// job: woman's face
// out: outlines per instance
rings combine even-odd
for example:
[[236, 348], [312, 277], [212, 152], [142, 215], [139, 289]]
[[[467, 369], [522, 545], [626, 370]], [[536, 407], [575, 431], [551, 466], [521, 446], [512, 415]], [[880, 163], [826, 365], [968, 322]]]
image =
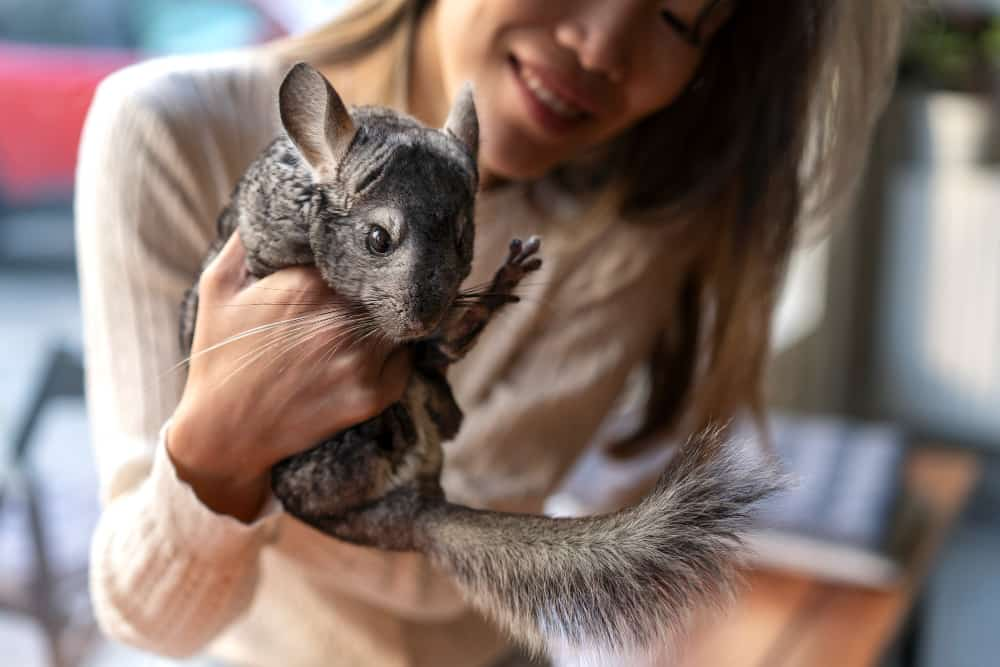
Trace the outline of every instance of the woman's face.
[[707, 12], [712, 0], [438, 0], [434, 21], [444, 87], [450, 100], [464, 80], [473, 80], [481, 131], [480, 159], [484, 169], [498, 176], [515, 179], [537, 177], [556, 165], [611, 137], [674, 100], [694, 74], [702, 56], [702, 46], [724, 20], [726, 2]]

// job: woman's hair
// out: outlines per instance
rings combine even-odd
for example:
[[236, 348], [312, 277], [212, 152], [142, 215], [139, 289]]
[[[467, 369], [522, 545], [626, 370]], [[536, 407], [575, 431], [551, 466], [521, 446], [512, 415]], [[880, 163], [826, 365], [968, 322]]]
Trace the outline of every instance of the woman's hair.
[[[865, 162], [872, 131], [893, 82], [903, 0], [735, 0], [719, 3], [732, 13], [707, 45], [701, 65], [683, 93], [669, 106], [649, 116], [600, 151], [599, 168], [566, 165], [550, 175], [566, 187], [604, 187], [615, 192], [621, 215], [637, 224], [673, 225], [678, 229], [677, 267], [682, 279], [670, 322], [650, 358], [650, 388], [645, 425], [635, 438], [614, 448], [622, 456], [638, 451], [654, 432], [698, 429], [714, 421], [725, 421], [746, 407], [759, 416], [763, 410], [762, 383], [769, 348], [771, 316], [791, 249], [801, 232], [819, 230], [846, 213]], [[406, 33], [428, 0], [361, 0], [329, 25], [276, 45], [276, 50], [302, 59], [330, 63], [348, 61]]]

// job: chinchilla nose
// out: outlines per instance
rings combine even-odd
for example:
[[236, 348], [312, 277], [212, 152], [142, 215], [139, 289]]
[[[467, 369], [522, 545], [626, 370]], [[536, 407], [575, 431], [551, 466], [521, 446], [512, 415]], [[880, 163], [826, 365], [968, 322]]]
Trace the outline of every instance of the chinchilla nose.
[[449, 257], [436, 256], [433, 261], [427, 261], [410, 275], [408, 290], [409, 302], [408, 307], [409, 317], [415, 328], [429, 330], [440, 322], [458, 290], [463, 275]]
[[409, 301], [408, 308], [411, 320], [422, 328], [430, 328], [438, 323], [449, 303], [450, 297], [453, 290], [442, 284], [439, 276], [429, 275], [420, 281], [414, 281], [409, 290]]
[[436, 290], [432, 291], [425, 289], [414, 294], [411, 303], [411, 311], [413, 318], [425, 327], [430, 327], [438, 322], [446, 305], [446, 298], [443, 292]]

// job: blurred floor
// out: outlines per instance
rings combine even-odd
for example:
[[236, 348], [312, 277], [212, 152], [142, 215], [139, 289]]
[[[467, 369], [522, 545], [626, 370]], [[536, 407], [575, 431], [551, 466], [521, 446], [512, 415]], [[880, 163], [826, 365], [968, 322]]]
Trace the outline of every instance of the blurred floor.
[[[995, 458], [988, 467], [985, 481], [949, 544], [927, 589], [927, 620], [921, 640], [921, 667], [991, 665], [1000, 653], [1000, 635], [996, 631], [1000, 615], [1000, 476], [1000, 464]], [[76, 279], [70, 270], [52, 270], [53, 262], [45, 261], [46, 270], [30, 269], [30, 262], [18, 261], [15, 266], [0, 263], [0, 351], [0, 429], [7, 436], [26, 398], [30, 379], [39, 374], [48, 344], [62, 340], [79, 345], [79, 310]], [[82, 401], [60, 399], [43, 416], [31, 457], [45, 484], [45, 516], [56, 570], [72, 579], [85, 568], [88, 538], [98, 513], [96, 485]], [[104, 641], [88, 630], [90, 621], [84, 586], [77, 580], [77, 590], [66, 591], [65, 600], [80, 630], [73, 635], [87, 667], [154, 667], [170, 664]], [[24, 506], [14, 497], [3, 506], [0, 516], [0, 595], [10, 595], [30, 566], [30, 553], [26, 548]], [[3, 666], [40, 667], [47, 665], [43, 638], [33, 623], [5, 612], [0, 615], [0, 643]], [[38, 225], [34, 233], [65, 234], [66, 225]]]

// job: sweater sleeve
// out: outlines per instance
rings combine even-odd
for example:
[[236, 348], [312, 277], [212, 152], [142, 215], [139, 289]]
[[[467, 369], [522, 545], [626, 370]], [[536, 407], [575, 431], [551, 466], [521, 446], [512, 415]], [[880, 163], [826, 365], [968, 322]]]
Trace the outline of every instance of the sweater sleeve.
[[196, 652], [245, 609], [253, 593], [261, 547], [274, 537], [278, 513], [272, 504], [250, 525], [210, 511], [178, 477], [164, 447], [165, 422], [174, 409], [184, 382], [176, 367], [178, 308], [184, 289], [193, 282], [211, 225], [202, 223], [203, 211], [186, 186], [194, 175], [182, 173], [170, 132], [138, 81], [144, 71], [141, 65], [113, 75], [100, 84], [86, 122], [79, 156], [75, 207], [81, 296], [83, 313], [88, 408], [104, 506], [91, 546], [91, 588], [96, 616], [104, 632], [117, 639], [161, 654], [186, 655]]
[[279, 509], [273, 498], [256, 521], [247, 525], [231, 517], [215, 514], [201, 503], [190, 487], [178, 479], [163, 443], [168, 428], [166, 424], [156, 444], [150, 475], [132, 490], [120, 495], [107, 505], [95, 533], [91, 554], [91, 590], [96, 615], [103, 630], [115, 639], [159, 653], [179, 657], [196, 653], [247, 607], [253, 595], [261, 546], [276, 534]]

